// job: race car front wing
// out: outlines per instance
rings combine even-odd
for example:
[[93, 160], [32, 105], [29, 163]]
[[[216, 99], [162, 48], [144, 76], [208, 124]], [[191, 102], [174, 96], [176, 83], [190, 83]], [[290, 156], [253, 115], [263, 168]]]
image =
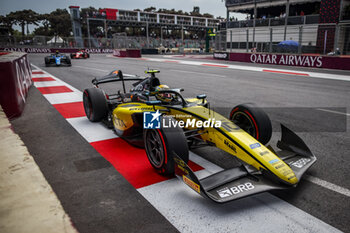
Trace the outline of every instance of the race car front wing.
[[[179, 178], [191, 188], [199, 194], [216, 202], [223, 203], [270, 190], [285, 189], [297, 186], [295, 185], [288, 185], [277, 180], [273, 174], [258, 171], [253, 169], [249, 166], [243, 165], [216, 173], [202, 179], [199, 179], [191, 169], [179, 156], [174, 153], [175, 169], [176, 176]], [[275, 153], [290, 166], [298, 179], [300, 179], [307, 169], [308, 170], [316, 160], [316, 158], [311, 152], [304, 142], [293, 132], [281, 124], [282, 132], [282, 137], [276, 146], [282, 150]]]

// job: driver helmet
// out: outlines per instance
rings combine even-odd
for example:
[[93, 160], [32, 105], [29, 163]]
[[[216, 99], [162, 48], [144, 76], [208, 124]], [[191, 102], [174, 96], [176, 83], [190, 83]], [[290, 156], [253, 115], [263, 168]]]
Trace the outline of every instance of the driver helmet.
[[[167, 102], [167, 103], [171, 102], [172, 98], [171, 94], [169, 93], [157, 93], [155, 96], [157, 99], [163, 102]], [[155, 88], [155, 92], [157, 92], [165, 90], [169, 90], [169, 87], [166, 85], [159, 85]]]
[[56, 50], [56, 54], [59, 54], [59, 52], [60, 51]]

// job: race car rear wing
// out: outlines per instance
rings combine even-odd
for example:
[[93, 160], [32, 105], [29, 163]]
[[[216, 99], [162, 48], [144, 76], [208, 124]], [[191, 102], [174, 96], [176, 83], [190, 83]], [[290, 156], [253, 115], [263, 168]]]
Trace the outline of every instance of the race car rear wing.
[[144, 79], [144, 77], [142, 77], [135, 75], [123, 74], [121, 70], [116, 70], [114, 71], [113, 71], [109, 74], [105, 76], [98, 78], [94, 78], [92, 81], [93, 85], [97, 86], [100, 84], [112, 82], [125, 81], [139, 81]]
[[[211, 200], [219, 203], [223, 203], [270, 190], [286, 189], [297, 186], [288, 185], [278, 181], [277, 179], [270, 179], [275, 175], [268, 173], [264, 173], [250, 167], [243, 165], [239, 167], [233, 168], [216, 173], [202, 179], [199, 179], [191, 169], [179, 156], [174, 153], [175, 169], [175, 175], [179, 178], [191, 188], [201, 195]], [[281, 140], [278, 144], [278, 148], [283, 149], [276, 154], [282, 159], [291, 167], [298, 179], [300, 179], [307, 169], [311, 167], [316, 160], [316, 158], [310, 151], [302, 140], [293, 132], [281, 124], [282, 130], [282, 136]]]

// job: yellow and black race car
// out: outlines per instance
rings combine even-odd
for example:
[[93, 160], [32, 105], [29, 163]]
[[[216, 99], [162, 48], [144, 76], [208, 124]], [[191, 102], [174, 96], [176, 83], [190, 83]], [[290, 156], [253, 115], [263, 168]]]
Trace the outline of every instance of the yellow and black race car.
[[[92, 80], [94, 87], [85, 90], [83, 94], [83, 100], [85, 112], [89, 120], [95, 122], [102, 121], [115, 130], [117, 135], [135, 146], [144, 147], [149, 161], [156, 171], [164, 175], [176, 175], [191, 188], [200, 194], [216, 202], [226, 202], [269, 190], [290, 188], [296, 186], [307, 169], [316, 162], [316, 158], [300, 137], [281, 124], [282, 136], [277, 145], [278, 150], [274, 150], [268, 143], [272, 134], [271, 121], [265, 112], [251, 104], [241, 104], [233, 108], [228, 119], [212, 110], [203, 93], [195, 98], [185, 98], [181, 95], [182, 89], [171, 89], [161, 83], [155, 75], [159, 70], [148, 70], [149, 77], [143, 78], [132, 75], [124, 75], [119, 69], [101, 78], [96, 78]], [[227, 152], [241, 161], [241, 166], [230, 169], [199, 179], [188, 165], [189, 148], [197, 145], [214, 146]], [[98, 85], [110, 82], [121, 82], [123, 90], [111, 95], [106, 94]], [[125, 85], [127, 81], [133, 81], [131, 90], [127, 92]]]

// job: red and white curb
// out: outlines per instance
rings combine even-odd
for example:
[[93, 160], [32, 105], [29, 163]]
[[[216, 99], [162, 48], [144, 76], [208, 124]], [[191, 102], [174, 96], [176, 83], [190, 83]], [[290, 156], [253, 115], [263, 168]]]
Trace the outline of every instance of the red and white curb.
[[[157, 174], [150, 165], [144, 150], [133, 147], [113, 134], [112, 130], [108, 129], [102, 124], [89, 122], [84, 113], [82, 101], [82, 92], [35, 66], [33, 73], [34, 84], [43, 95], [72, 126], [78, 132], [107, 160], [162, 214], [181, 232], [304, 232], [340, 232], [340, 231], [305, 212], [268, 193], [261, 194], [225, 204], [216, 204], [202, 197], [176, 179], [168, 179]], [[223, 169], [200, 157], [194, 153], [190, 153], [191, 166], [196, 172], [199, 177], [203, 177]]]
[[[148, 58], [122, 58], [125, 59], [135, 59], [139, 60], [157, 62], [174, 63], [186, 65], [204, 66], [209, 67], [222, 68], [239, 70], [250, 71], [262, 72], [266, 72], [274, 74], [289, 75], [305, 77], [309, 77], [323, 79], [328, 79], [346, 81], [350, 81], [350, 75], [341, 75], [326, 73], [313, 72], [305, 71], [306, 72], [285, 69], [281, 69], [267, 68], [255, 66], [233, 65], [229, 64], [213, 63], [211, 62], [193, 61], [176, 59], [176, 60], [156, 58], [152, 58], [146, 57]], [[112, 55], [107, 57], [113, 57]], [[118, 58], [117, 56], [113, 58]], [[260, 64], [255, 64], [258, 65]]]

